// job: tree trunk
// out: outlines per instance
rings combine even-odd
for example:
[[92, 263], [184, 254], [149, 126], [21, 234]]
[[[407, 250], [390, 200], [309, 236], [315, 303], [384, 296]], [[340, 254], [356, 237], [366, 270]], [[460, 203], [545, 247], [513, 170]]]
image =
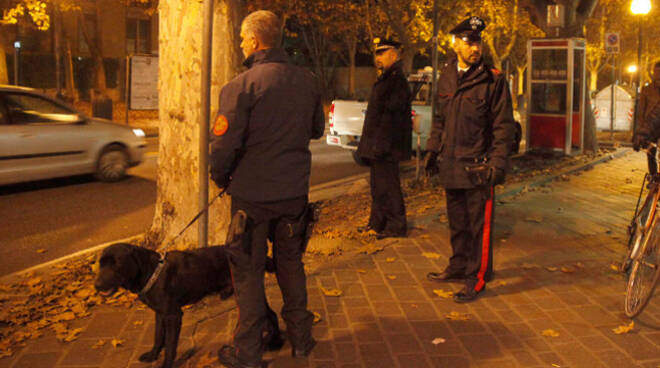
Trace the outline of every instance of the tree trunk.
[[589, 69], [589, 76], [590, 74], [589, 83], [589, 88], [587, 92], [594, 91], [598, 90], [597, 89], [598, 75], [598, 69]]
[[[159, 136], [159, 158], [157, 200], [153, 223], [146, 239], [146, 246], [161, 247], [174, 236], [197, 214], [199, 185], [197, 181], [199, 166], [199, 120], [201, 112], [201, 58], [203, 18], [203, 3], [196, 1], [161, 0], [159, 6], [159, 117], [160, 121]], [[216, 0], [213, 42], [212, 100], [216, 104], [211, 113], [212, 120], [217, 109], [217, 99], [219, 88], [236, 75], [239, 65], [237, 26], [244, 16], [240, 0]], [[229, 200], [225, 197], [209, 208], [209, 244], [220, 244], [224, 242], [229, 219]], [[194, 229], [189, 229], [180, 237], [175, 246], [187, 247], [196, 243], [197, 233]], [[210, 199], [217, 195], [219, 190], [210, 182]], [[210, 129], [208, 124], [202, 129]]]
[[403, 62], [402, 68], [403, 66], [403, 71], [407, 73], [412, 73], [413, 65], [413, 61], [415, 52], [413, 48], [411, 47], [404, 47], [401, 57], [401, 58]]

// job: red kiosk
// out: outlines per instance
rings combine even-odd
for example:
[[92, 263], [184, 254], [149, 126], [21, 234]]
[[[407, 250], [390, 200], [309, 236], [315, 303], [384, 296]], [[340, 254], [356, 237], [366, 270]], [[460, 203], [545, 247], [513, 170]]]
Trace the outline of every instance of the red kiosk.
[[528, 41], [527, 95], [526, 150], [548, 150], [559, 151], [565, 154], [580, 154], [583, 149], [585, 105], [585, 40], [577, 37], [567, 39], [533, 39]]

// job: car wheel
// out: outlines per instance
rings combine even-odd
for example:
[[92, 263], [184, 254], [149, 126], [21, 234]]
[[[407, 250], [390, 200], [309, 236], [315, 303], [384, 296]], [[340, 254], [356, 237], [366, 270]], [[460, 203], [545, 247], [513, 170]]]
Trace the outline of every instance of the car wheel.
[[359, 157], [356, 150], [353, 150], [352, 152], [352, 156], [354, 160], [358, 165], [363, 166], [368, 166], [368, 164]]
[[128, 156], [123, 147], [117, 145], [113, 145], [105, 148], [100, 154], [97, 165], [96, 177], [100, 180], [106, 182], [114, 182], [120, 180], [125, 177], [127, 168], [129, 167]]

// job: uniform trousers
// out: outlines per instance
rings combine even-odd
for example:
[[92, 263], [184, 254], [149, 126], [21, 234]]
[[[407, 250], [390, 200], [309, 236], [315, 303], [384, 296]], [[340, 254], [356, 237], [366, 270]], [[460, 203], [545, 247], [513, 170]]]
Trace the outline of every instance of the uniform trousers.
[[286, 324], [288, 336], [292, 345], [297, 348], [305, 348], [311, 339], [311, 330], [314, 316], [307, 308], [306, 277], [302, 260], [302, 247], [305, 230], [301, 220], [307, 205], [307, 196], [274, 202], [252, 202], [233, 197], [231, 205], [232, 218], [237, 211], [242, 210], [247, 214], [245, 232], [238, 247], [230, 247], [229, 258], [233, 284], [237, 303], [239, 310], [238, 323], [235, 329], [233, 342], [239, 360], [248, 364], [260, 364], [263, 353], [262, 334], [266, 325], [266, 305], [264, 285], [264, 274], [268, 246], [266, 240], [271, 239], [278, 284], [283, 296], [283, 305], [281, 315]]
[[478, 291], [482, 290], [486, 282], [492, 279], [492, 260], [493, 256], [492, 241], [492, 236], [494, 213], [494, 191], [493, 186], [467, 189], [446, 189], [446, 199], [451, 243], [453, 254], [450, 259], [448, 270], [452, 273], [464, 273], [466, 277], [466, 285]]
[[399, 167], [399, 161], [390, 157], [382, 159], [370, 160], [370, 184], [372, 200], [369, 224], [374, 230], [379, 231], [386, 230], [401, 234], [405, 234], [407, 227], [405, 208], [403, 197], [400, 184]]

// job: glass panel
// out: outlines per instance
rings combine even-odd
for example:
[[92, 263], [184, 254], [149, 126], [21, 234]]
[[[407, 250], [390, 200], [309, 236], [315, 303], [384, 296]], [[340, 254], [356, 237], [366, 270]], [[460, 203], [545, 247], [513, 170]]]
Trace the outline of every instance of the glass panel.
[[74, 122], [78, 120], [78, 115], [74, 112], [64, 107], [47, 100], [40, 97], [21, 94], [5, 94], [9, 114], [13, 124], [43, 123], [44, 122]]
[[532, 113], [559, 114], [563, 115], [566, 114], [566, 84], [560, 83], [532, 83]]
[[580, 110], [582, 93], [581, 88], [583, 85], [582, 80], [583, 76], [582, 73], [583, 69], [582, 69], [584, 54], [584, 50], [574, 50], [574, 72], [573, 95], [573, 112], [579, 112]]
[[567, 49], [538, 49], [532, 51], [532, 80], [567, 80]]

